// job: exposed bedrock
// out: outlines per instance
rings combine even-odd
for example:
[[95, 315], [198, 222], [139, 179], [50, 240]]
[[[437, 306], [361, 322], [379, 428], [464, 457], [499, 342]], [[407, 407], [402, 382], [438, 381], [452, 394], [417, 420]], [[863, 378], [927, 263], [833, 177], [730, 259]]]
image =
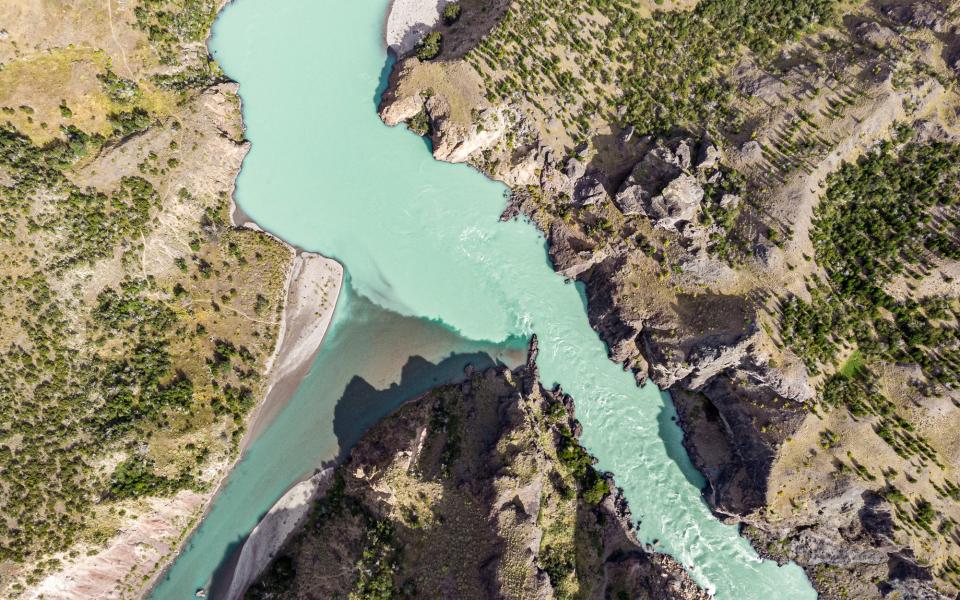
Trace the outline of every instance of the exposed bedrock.
[[[692, 413], [682, 400], [675, 398], [691, 455], [709, 482], [708, 498], [720, 513], [744, 516], [764, 505], [767, 474], [780, 444], [802, 420], [802, 402], [813, 396], [803, 366], [770, 367], [763, 332], [755, 325], [744, 327], [745, 322], [755, 323], [759, 304], [740, 297], [719, 294], [680, 298], [671, 303], [645, 307], [628, 306], [620, 299], [638, 252], [619, 239], [599, 244], [574, 223], [560, 219], [538, 220], [538, 208], [524, 193], [516, 193], [504, 217], [527, 214], [545, 230], [551, 260], [559, 274], [585, 283], [590, 322], [607, 345], [611, 359], [633, 371], [639, 383], [648, 378], [664, 390], [691, 392], [708, 404], [720, 428], [690, 420], [707, 413]], [[612, 202], [626, 215], [646, 215], [656, 227], [678, 231], [688, 249], [685, 266], [697, 278], [701, 273], [724, 276], [727, 266], [707, 256], [703, 248], [710, 228], [697, 222], [706, 183], [718, 173], [719, 152], [713, 144], [682, 138], [645, 152], [615, 189], [606, 176], [586, 167], [586, 161], [575, 157], [557, 162], [548, 148], [538, 147], [516, 151], [510, 171], [487, 173], [517, 188], [533, 172], [539, 172], [539, 188], [567, 195], [578, 205]], [[509, 107], [483, 112], [486, 125], [466, 127], [451, 122], [449, 100], [436, 96], [406, 95], [402, 87], [406, 67], [400, 64], [391, 77], [391, 85], [383, 99], [380, 115], [388, 125], [403, 123], [423, 110], [430, 119], [435, 158], [452, 162], [469, 162], [501, 141], [511, 119]], [[723, 316], [704, 327], [700, 321], [709, 311]], [[713, 430], [709, 440], [700, 441], [699, 431]], [[768, 425], [761, 433], [759, 420]]]
[[[791, 49], [777, 69], [765, 68], [750, 57], [731, 67], [729, 83], [756, 108], [736, 135], [715, 140], [702, 133], [678, 132], [659, 138], [637, 135], [629, 125], [599, 124], [588, 144], [571, 143], [549, 118], [528, 109], [520, 95], [492, 102], [484, 92], [489, 84], [454, 54], [426, 64], [413, 58], [397, 63], [379, 110], [387, 125], [424, 121], [437, 160], [467, 163], [511, 187], [513, 194], [502, 218], [528, 217], [546, 236], [550, 258], [558, 274], [584, 284], [590, 322], [606, 345], [611, 360], [671, 393], [689, 455], [708, 482], [703, 495], [720, 518], [745, 525], [760, 554], [802, 564], [824, 597], [873, 597], [898, 591], [905, 597], [928, 597], [930, 571], [886, 534], [890, 505], [854, 477], [840, 477], [828, 490], [810, 486], [809, 503], [772, 514], [783, 485], [792, 482], [785, 456], [803, 462], [802, 448], [821, 450], [816, 437], [826, 426], [810, 410], [817, 381], [779, 335], [778, 297], [809, 295], [806, 283], [822, 276], [810, 238], [815, 212], [827, 176], [889, 136], [896, 123], [913, 123], [919, 139], [950, 136], [931, 116], [947, 92], [936, 77], [904, 83], [893, 77], [910, 28], [929, 29], [946, 43], [936, 51], [948, 68], [960, 69], [960, 47], [953, 36], [956, 21], [937, 2], [877, 2], [872, 18], [853, 18], [836, 32], [856, 51], [856, 62], [850, 68], [857, 92], [844, 115], [825, 109], [823, 92], [838, 86], [837, 74]], [[796, 102], [810, 107], [804, 114], [816, 121], [824, 148], [791, 162], [779, 155], [784, 131], [797, 122]], [[741, 243], [735, 261], [717, 251], [724, 242]], [[935, 62], [929, 42], [915, 46], [921, 60]], [[742, 239], [727, 240], [735, 220]], [[822, 40], [815, 40], [806, 48], [815, 54]]]
[[[363, 584], [363, 573], [380, 572], [380, 587], [391, 589], [393, 597], [442, 598], [634, 598], [642, 600], [706, 600], [707, 596], [672, 558], [652, 551], [636, 540], [629, 507], [611, 477], [589, 468], [590, 458], [578, 444], [573, 399], [558, 389], [543, 389], [534, 360], [538, 349], [534, 336], [526, 366], [511, 371], [504, 367], [469, 372], [466, 382], [439, 387], [410, 402], [369, 430], [332, 477], [334, 483], [299, 534], [290, 539], [264, 577], [250, 591], [249, 598], [330, 598]], [[580, 455], [578, 466], [575, 471], [568, 457]], [[375, 530], [377, 545], [369, 543]]]

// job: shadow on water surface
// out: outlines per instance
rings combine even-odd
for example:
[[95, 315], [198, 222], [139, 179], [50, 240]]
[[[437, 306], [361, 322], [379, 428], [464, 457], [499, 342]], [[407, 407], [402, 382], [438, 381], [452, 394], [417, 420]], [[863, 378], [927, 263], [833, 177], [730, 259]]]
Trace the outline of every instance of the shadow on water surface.
[[392, 51], [388, 51], [383, 67], [381, 69], [377, 86], [375, 90], [373, 99], [375, 110], [379, 111], [382, 96], [389, 84], [389, 80], [393, 67], [396, 62], [396, 59]]
[[[485, 352], [479, 352], [453, 354], [435, 364], [420, 355], [410, 356], [402, 368], [399, 383], [393, 383], [384, 389], [378, 389], [356, 374], [348, 383], [342, 395], [336, 402], [333, 423], [334, 432], [340, 449], [335, 459], [322, 462], [317, 471], [339, 464], [346, 459], [350, 451], [370, 428], [407, 402], [415, 399], [436, 386], [459, 381], [465, 377], [464, 373], [468, 365], [480, 370], [502, 364]], [[227, 548], [213, 577], [209, 593], [211, 599], [225, 598], [241, 551], [250, 533], [235, 539]], [[257, 516], [259, 522], [269, 511], [265, 510]]]
[[[665, 406], [657, 413], [658, 434], [663, 442], [667, 455], [679, 468], [683, 475], [691, 485], [702, 491], [706, 483], [704, 477], [693, 465], [683, 445], [683, 432], [678, 426], [676, 419], [677, 414], [668, 392], [661, 391]], [[701, 494], [700, 499], [706, 504]]]
[[480, 371], [495, 366], [499, 363], [483, 352], [465, 354], [454, 354], [435, 365], [421, 356], [410, 357], [402, 370], [400, 382], [380, 391], [360, 377], [354, 377], [347, 386], [343, 396], [336, 405], [333, 426], [340, 450], [336, 461], [342, 461], [367, 430], [408, 401], [416, 398], [434, 387], [463, 379], [466, 367], [471, 365]]

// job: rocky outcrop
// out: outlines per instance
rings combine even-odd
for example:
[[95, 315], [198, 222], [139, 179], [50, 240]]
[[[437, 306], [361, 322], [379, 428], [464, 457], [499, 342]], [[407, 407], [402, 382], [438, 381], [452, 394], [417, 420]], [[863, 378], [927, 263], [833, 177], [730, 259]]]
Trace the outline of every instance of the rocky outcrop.
[[[658, 139], [638, 135], [630, 125], [611, 122], [596, 128], [589, 142], [558, 147], [550, 122], [528, 122], [520, 92], [498, 104], [477, 103], [475, 114], [511, 114], [500, 123], [451, 126], [440, 117], [431, 131], [434, 147], [469, 148], [477, 134], [496, 131], [472, 151], [455, 156], [514, 188], [503, 218], [528, 217], [543, 230], [556, 271], [585, 285], [590, 321], [606, 344], [611, 359], [672, 393], [690, 457], [708, 481], [704, 496], [723, 519], [754, 524], [774, 539], [797, 539], [791, 559], [807, 568], [816, 587], [828, 597], [841, 596], [852, 580], [888, 581], [884, 589], [870, 583], [849, 591], [871, 597], [896, 591], [921, 597], [916, 578], [908, 581], [886, 565], [905, 545], [879, 545], [872, 533], [861, 539], [854, 534], [861, 511], [880, 523], [887, 501], [861, 498], [870, 485], [854, 493], [861, 505], [848, 502], [846, 487], [818, 488], [817, 506], [787, 506], [796, 519], [766, 513], [790, 478], [807, 467], [804, 461], [822, 449], [809, 427], [819, 379], [780, 338], [778, 296], [807, 296], [811, 283], [822, 277], [810, 239], [814, 210], [828, 175], [892, 134], [893, 125], [927, 117], [944, 98], [944, 68], [957, 68], [956, 14], [940, 2], [896, 1], [855, 11], [823, 39], [813, 36], [780, 49], [773, 67], [749, 55], [731, 68], [723, 85], [739, 92], [737, 125], [712, 140], [697, 134], [673, 132]], [[384, 116], [409, 100], [418, 69], [408, 64], [397, 68], [398, 81], [411, 87], [398, 94], [388, 91], [381, 109]], [[921, 124], [915, 126], [917, 139], [949, 137], [954, 125]], [[782, 467], [791, 444], [805, 448], [800, 466]], [[934, 68], [936, 77], [913, 70], [918, 61]], [[830, 537], [833, 526], [844, 528], [846, 537]], [[830, 571], [842, 583], [833, 585], [823, 573]], [[860, 568], [877, 558], [877, 571]], [[814, 533], [818, 519], [830, 525]], [[411, 102], [415, 114], [425, 103]], [[953, 104], [940, 113], [956, 114]], [[793, 442], [802, 429], [804, 441]]]
[[611, 478], [598, 475], [577, 442], [572, 400], [560, 391], [541, 388], [534, 362], [537, 350], [534, 337], [527, 365], [512, 372], [501, 367], [474, 374], [462, 384], [441, 387], [410, 403], [368, 432], [336, 474], [336, 484], [320, 503], [301, 534], [283, 550], [271, 570], [248, 592], [248, 597], [320, 597], [362, 589], [375, 579], [379, 588], [418, 597], [490, 598], [621, 597], [656, 599], [707, 597], [672, 559], [646, 550], [634, 538], [630, 513]]
[[692, 177], [684, 172], [690, 169], [689, 148], [684, 141], [675, 153], [664, 147], [657, 148], [649, 152], [635, 167], [614, 198], [614, 203], [623, 214], [648, 216], [658, 227], [667, 228], [674, 227], [678, 220], [691, 221], [696, 217], [703, 191]]
[[788, 519], [773, 526], [759, 521], [746, 527], [745, 534], [765, 554], [779, 561], [792, 561], [802, 565], [825, 597], [876, 597], [878, 590], [885, 597], [924, 600], [946, 600], [946, 596], [935, 588], [930, 567], [921, 565], [911, 551], [894, 543], [894, 519], [888, 504], [875, 493], [865, 489], [854, 480], [846, 478], [837, 481], [834, 487], [818, 494], [811, 499], [815, 508], [816, 519], [800, 520]]
[[[457, 161], [465, 161], [514, 186], [515, 195], [505, 215], [527, 214], [539, 223], [549, 223], [546, 230], [550, 258], [559, 273], [586, 283], [589, 319], [609, 348], [611, 358], [634, 372], [639, 383], [649, 378], [663, 389], [692, 390], [712, 398], [728, 426], [722, 435], [732, 436], [723, 470], [706, 469], [718, 511], [730, 514], [746, 514], [763, 505], [766, 492], [765, 478], [776, 455], [776, 448], [798, 423], [801, 405], [813, 395], [802, 367], [795, 360], [782, 367], [772, 367], [763, 332], [756, 327], [745, 331], [743, 323], [756, 320], [759, 305], [742, 299], [708, 295], [690, 303], [685, 311], [668, 306], [628, 310], [621, 300], [622, 287], [639, 249], [620, 240], [597, 240], [576, 223], [560, 219], [540, 220], [543, 208], [516, 183], [532, 168], [539, 173], [539, 186], [543, 194], [569, 198], [572, 205], [585, 213], [613, 208], [624, 217], [646, 219], [654, 228], [679, 237], [679, 263], [687, 278], [710, 285], [732, 279], [730, 267], [708, 255], [707, 246], [717, 226], [702, 223], [706, 186], [719, 183], [724, 176], [722, 152], [712, 143], [683, 137], [661, 142], [643, 153], [611, 197], [611, 185], [604, 174], [589, 166], [589, 149], [558, 163], [550, 151], [539, 150], [513, 154], [523, 157], [511, 174], [490, 171], [489, 151], [503, 141], [504, 130], [492, 125], [508, 121], [498, 120], [476, 128], [484, 133], [481, 150], [455, 154]], [[381, 106], [381, 115], [388, 124], [397, 124], [424, 108], [430, 117], [435, 158], [450, 159], [452, 150], [476, 146], [477, 137], [447, 123], [443, 100], [434, 95], [420, 103], [388, 91]], [[692, 312], [725, 311], [725, 316], [701, 331], [687, 323]], [[725, 210], [735, 210], [742, 200], [736, 194], [724, 193], [708, 200]], [[774, 425], [767, 436], [755, 431], [753, 420], [760, 417]], [[695, 429], [684, 422], [688, 435]], [[691, 446], [694, 456], [702, 454]]]
[[947, 10], [937, 2], [920, 1], [903, 3], [881, 2], [881, 12], [898, 24], [921, 29], [928, 29], [936, 33], [945, 33], [949, 28], [951, 23], [947, 15]]

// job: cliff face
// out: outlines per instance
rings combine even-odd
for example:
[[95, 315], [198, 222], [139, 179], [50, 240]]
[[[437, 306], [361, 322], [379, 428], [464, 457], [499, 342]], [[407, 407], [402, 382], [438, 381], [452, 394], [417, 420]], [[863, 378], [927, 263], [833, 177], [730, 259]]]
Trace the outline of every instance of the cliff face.
[[[459, 22], [440, 26], [445, 50], [433, 61], [398, 60], [381, 105], [381, 117], [390, 126], [406, 122], [431, 138], [436, 159], [470, 164], [513, 187], [513, 198], [503, 218], [525, 215], [544, 232], [556, 271], [586, 283], [590, 321], [609, 347], [611, 358], [672, 393], [690, 455], [709, 482], [704, 494], [720, 517], [744, 522], [760, 553], [804, 565], [824, 597], [876, 596], [896, 589], [914, 594], [954, 593], [960, 546], [951, 531], [960, 514], [950, 486], [960, 451], [954, 430], [960, 425], [954, 367], [924, 368], [922, 363], [954, 364], [957, 298], [955, 253], [932, 243], [903, 255], [882, 247], [903, 227], [842, 221], [842, 214], [883, 214], [868, 194], [885, 180], [877, 167], [843, 167], [851, 161], [884, 163], [870, 152], [877, 146], [894, 158], [937, 143], [957, 146], [957, 22], [956, 10], [934, 2], [884, 2], [840, 8], [831, 2], [731, 9], [721, 0], [708, 0], [652, 12], [652, 5], [566, 3], [561, 7], [525, 0], [484, 10], [482, 3], [464, 2]], [[832, 392], [840, 384], [877, 400], [870, 408]], [[952, 208], [919, 208], [915, 219], [937, 223]], [[941, 318], [921, 307], [933, 297], [952, 307]], [[934, 170], [927, 176], [956, 192], [954, 174]], [[925, 343], [902, 328], [908, 320], [932, 332]], [[943, 515], [925, 528], [916, 520], [932, 506]], [[938, 235], [956, 245], [953, 225], [931, 227]], [[889, 271], [871, 266], [880, 252], [889, 252]], [[778, 25], [791, 18], [808, 25], [790, 32]], [[849, 272], [873, 273], [851, 285]], [[846, 239], [863, 230], [868, 244]], [[845, 195], [852, 180], [864, 193]], [[913, 235], [926, 240], [930, 227]]]
[[370, 430], [337, 470], [331, 490], [319, 501], [303, 530], [285, 547], [262, 578], [247, 592], [247, 598], [374, 597], [468, 598], [551, 598], [556, 597], [707, 598], [670, 558], [643, 550], [632, 534], [628, 511], [612, 482], [594, 471], [589, 457], [577, 443], [572, 400], [561, 392], [542, 389], [536, 377], [535, 346], [527, 366], [512, 371], [502, 368], [471, 374], [463, 384], [443, 386], [408, 404]]

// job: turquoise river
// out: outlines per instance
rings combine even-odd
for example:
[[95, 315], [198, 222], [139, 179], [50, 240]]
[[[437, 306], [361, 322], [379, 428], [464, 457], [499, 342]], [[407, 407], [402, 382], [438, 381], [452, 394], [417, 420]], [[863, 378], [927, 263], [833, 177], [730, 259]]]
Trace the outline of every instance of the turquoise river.
[[715, 520], [699, 493], [702, 480], [685, 455], [669, 398], [651, 385], [638, 389], [631, 374], [607, 359], [605, 347], [588, 323], [582, 292], [550, 269], [542, 236], [528, 222], [498, 222], [507, 190], [468, 167], [435, 162], [423, 141], [407, 131], [384, 127], [375, 113], [387, 60], [382, 36], [387, 0], [236, 0], [218, 17], [210, 47], [216, 59], [241, 86], [247, 134], [253, 145], [238, 181], [237, 202], [258, 224], [296, 245], [336, 258], [344, 264], [349, 276], [330, 332], [313, 366], [294, 398], [248, 449], [210, 511], [152, 596], [158, 600], [192, 598], [263, 514], [290, 485], [349, 448], [365, 428], [397, 406], [438, 382], [454, 379], [467, 363], [518, 362], [530, 332], [540, 337], [539, 364], [545, 383], [557, 382], [574, 397], [584, 430], [582, 441], [624, 489], [644, 540], [678, 559], [701, 585], [723, 600], [810, 599], [816, 596], [800, 568], [761, 561], [735, 528]]

